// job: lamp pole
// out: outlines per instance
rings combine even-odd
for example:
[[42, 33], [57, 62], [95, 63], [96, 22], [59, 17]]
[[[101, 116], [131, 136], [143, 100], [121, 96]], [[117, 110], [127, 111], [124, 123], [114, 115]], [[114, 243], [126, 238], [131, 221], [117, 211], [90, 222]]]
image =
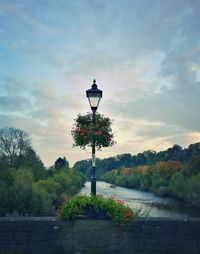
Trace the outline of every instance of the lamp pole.
[[[92, 195], [96, 195], [96, 174], [95, 170], [96, 164], [95, 149], [95, 136], [93, 133], [92, 148], [92, 167], [91, 182], [91, 193]], [[93, 127], [95, 124], [95, 115], [96, 111], [94, 109], [93, 112], [92, 119]]]
[[[92, 121], [94, 127], [95, 124], [95, 114], [97, 110], [99, 103], [102, 97], [103, 92], [97, 88], [96, 80], [94, 79], [93, 81], [92, 88], [86, 91], [86, 95], [88, 98], [92, 112], [93, 112], [92, 117]], [[96, 165], [95, 150], [95, 136], [93, 133], [92, 146], [92, 164], [91, 181], [91, 195], [96, 195], [96, 176], [95, 169]]]

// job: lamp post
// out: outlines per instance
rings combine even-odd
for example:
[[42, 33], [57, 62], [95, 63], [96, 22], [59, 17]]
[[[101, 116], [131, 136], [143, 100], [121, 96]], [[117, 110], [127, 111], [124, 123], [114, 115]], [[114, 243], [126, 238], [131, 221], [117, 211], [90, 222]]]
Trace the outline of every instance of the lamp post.
[[[97, 110], [99, 103], [102, 97], [103, 92], [97, 88], [96, 80], [94, 79], [93, 81], [92, 88], [86, 91], [86, 95], [89, 101], [90, 106], [93, 113], [92, 122], [94, 125], [95, 123], [95, 114]], [[92, 149], [92, 165], [91, 182], [91, 195], [96, 195], [96, 184], [95, 163], [95, 137], [93, 134]]]

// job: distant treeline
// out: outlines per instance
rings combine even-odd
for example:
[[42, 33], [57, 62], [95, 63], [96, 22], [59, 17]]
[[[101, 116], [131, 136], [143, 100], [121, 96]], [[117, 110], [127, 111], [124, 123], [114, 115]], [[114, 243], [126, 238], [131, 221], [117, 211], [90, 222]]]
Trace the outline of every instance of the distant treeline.
[[174, 161], [157, 162], [156, 164], [152, 165], [141, 166], [134, 168], [124, 168], [113, 170], [108, 172], [102, 176], [102, 180], [118, 185], [126, 187], [138, 189], [147, 191], [151, 191], [159, 195], [166, 196], [173, 196], [181, 199], [192, 206], [200, 208], [200, 156], [194, 156], [188, 164], [181, 164], [180, 162]]
[[47, 170], [41, 160], [32, 147], [30, 138], [28, 134], [21, 130], [13, 128], [4, 128], [0, 130], [0, 216], [42, 216], [55, 215], [55, 207], [58, 207], [62, 203], [64, 199], [77, 193], [83, 185], [85, 181], [85, 177], [79, 173], [74, 174], [74, 170], [69, 168], [69, 164], [65, 157], [63, 158], [59, 158], [54, 162], [56, 163]]
[[[115, 156], [116, 157], [111, 157], [104, 159], [97, 159], [96, 166], [96, 171], [98, 179], [102, 175], [111, 170], [126, 167], [130, 167], [134, 168], [139, 166], [148, 165], [153, 165], [160, 161], [177, 161], [185, 164], [189, 162], [194, 155], [200, 155], [200, 142], [195, 144], [191, 144], [188, 148], [182, 149], [180, 145], [176, 145], [164, 151], [156, 152], [151, 150], [145, 151], [136, 155], [132, 155], [128, 153]], [[79, 172], [83, 173], [85, 175], [90, 179], [91, 169], [91, 160], [83, 160], [79, 161], [74, 164], [74, 169]]]

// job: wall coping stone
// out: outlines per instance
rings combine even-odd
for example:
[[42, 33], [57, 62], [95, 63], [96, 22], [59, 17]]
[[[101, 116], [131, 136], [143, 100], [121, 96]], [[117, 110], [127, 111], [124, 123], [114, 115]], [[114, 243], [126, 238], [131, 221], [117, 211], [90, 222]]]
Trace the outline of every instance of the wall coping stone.
[[[200, 218], [179, 218], [173, 217], [175, 218], [167, 217], [148, 217], [146, 218], [140, 218], [136, 219], [133, 221], [128, 224], [130, 224], [136, 222], [143, 221], [141, 222], [147, 221], [151, 222], [164, 221], [176, 221], [185, 222], [189, 221], [200, 222]], [[3, 221], [34, 221], [54, 221], [65, 222], [56, 217], [25, 217], [19, 216], [21, 217], [0, 217], [0, 222]], [[84, 221], [90, 220], [95, 221], [95, 219], [84, 219]], [[77, 220], [72, 220], [75, 221], [80, 221], [80, 219], [75, 219]], [[104, 220], [101, 220], [101, 221], [105, 221]], [[109, 220], [105, 220], [106, 221], [108, 221]]]

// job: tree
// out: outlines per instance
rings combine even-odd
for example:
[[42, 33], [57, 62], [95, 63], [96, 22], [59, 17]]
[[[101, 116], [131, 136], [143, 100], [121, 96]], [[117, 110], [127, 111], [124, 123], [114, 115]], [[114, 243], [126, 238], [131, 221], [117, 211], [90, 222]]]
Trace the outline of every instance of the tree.
[[156, 152], [152, 150], [147, 150], [149, 151], [144, 151], [143, 153], [146, 159], [147, 164], [154, 164], [156, 161]]
[[32, 148], [30, 147], [31, 148], [27, 148], [26, 152], [22, 155], [18, 156], [18, 157], [15, 162], [15, 167], [18, 169], [22, 167], [28, 169], [32, 172], [35, 181], [45, 178], [47, 176], [47, 172], [40, 158]]
[[62, 158], [65, 162], [65, 167], [68, 168], [69, 168], [69, 161], [67, 161], [65, 156]]
[[184, 171], [185, 175], [188, 176], [196, 175], [200, 173], [200, 156], [193, 156], [192, 158], [186, 167], [186, 169]]
[[11, 127], [6, 127], [1, 129], [0, 130], [0, 157], [6, 156], [9, 160], [10, 165], [12, 166], [17, 157], [18, 157], [24, 154], [27, 150], [27, 149], [31, 147], [31, 140], [28, 134], [22, 130]]
[[173, 146], [173, 147], [168, 149], [167, 152], [167, 160], [176, 160], [180, 161], [181, 157], [182, 149], [182, 147], [176, 144], [174, 145]]
[[186, 185], [188, 184], [186, 184], [188, 180], [181, 172], [176, 172], [172, 177], [170, 183], [170, 188], [173, 195], [178, 197], [180, 198], [184, 198], [185, 193], [188, 193], [184, 190], [186, 190]]
[[115, 164], [119, 164], [114, 167], [118, 168], [116, 167], [129, 167], [131, 164], [131, 159], [132, 157], [130, 153], [126, 153], [126, 154], [117, 155], [116, 157], [116, 161], [119, 162]]
[[74, 169], [77, 174], [78, 172], [84, 175], [89, 178], [90, 176], [90, 172], [91, 174], [90, 170], [91, 160], [87, 159], [89, 160], [83, 160], [79, 161], [74, 164], [73, 169]]
[[69, 163], [64, 156], [63, 158], [59, 157], [55, 162], [54, 165], [56, 170], [58, 170], [64, 168], [69, 168]]

